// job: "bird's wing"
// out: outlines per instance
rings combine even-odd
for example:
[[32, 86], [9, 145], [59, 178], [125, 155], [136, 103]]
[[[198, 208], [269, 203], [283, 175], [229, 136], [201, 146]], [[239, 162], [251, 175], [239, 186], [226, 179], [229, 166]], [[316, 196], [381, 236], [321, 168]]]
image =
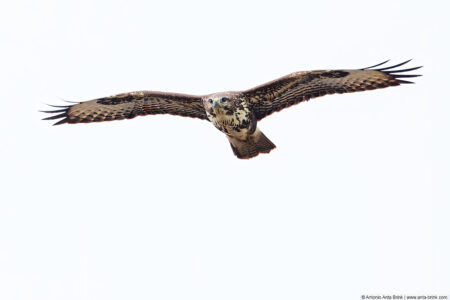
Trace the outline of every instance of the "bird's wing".
[[68, 123], [81, 123], [98, 122], [114, 120], [130, 119], [140, 115], [159, 114], [169, 114], [208, 120], [200, 96], [193, 96], [181, 94], [144, 91], [125, 93], [103, 98], [96, 99], [84, 102], [80, 102], [73, 105], [61, 106], [52, 106], [58, 109], [43, 112], [56, 114], [43, 120], [52, 120], [61, 119], [53, 125]]
[[243, 92], [243, 96], [249, 104], [258, 121], [272, 113], [306, 100], [328, 94], [352, 92], [370, 90], [392, 86], [396, 86], [405, 83], [413, 83], [400, 78], [407, 78], [421, 76], [413, 74], [404, 74], [418, 69], [422, 67], [416, 67], [405, 69], [395, 69], [411, 61], [410, 60], [390, 67], [375, 68], [386, 63], [387, 61], [367, 68], [352, 70], [328, 70], [299, 72], [291, 74], [273, 81]]

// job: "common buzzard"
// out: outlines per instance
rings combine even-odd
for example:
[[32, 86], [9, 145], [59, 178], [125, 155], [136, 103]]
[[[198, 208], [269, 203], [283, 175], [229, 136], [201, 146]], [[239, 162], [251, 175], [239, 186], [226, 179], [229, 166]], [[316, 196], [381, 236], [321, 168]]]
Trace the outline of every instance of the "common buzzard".
[[52, 106], [58, 109], [43, 112], [57, 114], [43, 119], [48, 120], [62, 119], [53, 125], [98, 122], [114, 120], [130, 119], [140, 115], [167, 114], [196, 118], [210, 121], [214, 126], [225, 134], [229, 141], [234, 154], [241, 159], [248, 159], [256, 156], [260, 153], [269, 153], [275, 146], [257, 127], [257, 121], [275, 112], [303, 101], [328, 94], [362, 91], [388, 87], [412, 82], [401, 79], [421, 76], [413, 74], [404, 74], [422, 67], [397, 69], [411, 60], [389, 67], [375, 68], [385, 64], [387, 61], [367, 68], [351, 70], [325, 70], [296, 72], [248, 90], [233, 92], [223, 92], [202, 96], [195, 96], [182, 94], [147, 91], [141, 91], [120, 94], [65, 106]]

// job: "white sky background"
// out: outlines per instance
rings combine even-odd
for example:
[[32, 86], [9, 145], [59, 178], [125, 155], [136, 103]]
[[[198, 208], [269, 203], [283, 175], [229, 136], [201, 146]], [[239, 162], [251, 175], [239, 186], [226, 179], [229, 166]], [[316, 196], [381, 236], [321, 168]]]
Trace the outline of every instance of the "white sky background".
[[[0, 299], [360, 299], [360, 294], [450, 294], [449, 148], [448, 43], [449, 32], [448, 7], [444, 1], [280, 1], [269, 3], [178, 1], [8, 1], [0, 11], [0, 74], [2, 105], [0, 112], [1, 169], [0, 210]], [[47, 109], [44, 103], [63, 104], [61, 100], [82, 101], [123, 92], [148, 89], [194, 94], [246, 89], [298, 70], [366, 67], [390, 58], [392, 65], [414, 57], [409, 66], [425, 65], [415, 84], [369, 92], [321, 97], [290, 108], [260, 121], [259, 128], [278, 146], [272, 153], [244, 162], [234, 157], [226, 137], [206, 121], [170, 116], [137, 117], [133, 120], [52, 127], [37, 110]]]

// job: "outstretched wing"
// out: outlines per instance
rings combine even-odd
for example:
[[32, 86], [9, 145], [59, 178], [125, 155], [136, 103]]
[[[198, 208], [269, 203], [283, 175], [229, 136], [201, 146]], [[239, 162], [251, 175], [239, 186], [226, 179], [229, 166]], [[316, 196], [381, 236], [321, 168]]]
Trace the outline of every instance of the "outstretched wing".
[[404, 83], [413, 83], [399, 78], [405, 78], [421, 76], [422, 75], [406, 74], [403, 73], [416, 70], [422, 67], [416, 67], [405, 69], [395, 69], [411, 61], [410, 60], [393, 66], [373, 69], [384, 64], [388, 61], [373, 66], [357, 70], [328, 70], [299, 72], [291, 74], [276, 80], [243, 92], [243, 96], [245, 97], [254, 113], [258, 121], [274, 112], [279, 111], [294, 104], [327, 94], [342, 93], [370, 90], [403, 84]]
[[43, 119], [46, 120], [52, 120], [61, 119], [53, 125], [57, 125], [67, 123], [81, 123], [98, 122], [114, 120], [130, 119], [140, 115], [159, 114], [169, 114], [208, 120], [202, 102], [201, 97], [181, 94], [155, 92], [147, 91], [140, 91], [138, 92], [125, 93], [103, 98], [101, 98], [66, 106], [53, 106], [59, 109], [42, 112], [57, 114]]

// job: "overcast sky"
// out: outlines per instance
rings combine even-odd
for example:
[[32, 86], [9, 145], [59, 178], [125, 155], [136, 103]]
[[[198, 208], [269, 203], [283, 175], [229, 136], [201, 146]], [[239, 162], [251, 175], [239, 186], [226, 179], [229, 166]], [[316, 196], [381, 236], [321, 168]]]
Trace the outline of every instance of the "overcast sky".
[[[209, 299], [360, 299], [362, 294], [443, 295], [450, 293], [449, 148], [449, 100], [448, 91], [449, 43], [448, 3], [441, 1], [222, 1], [41, 1], [4, 2], [0, 11], [0, 91], [3, 99], [0, 114], [0, 199], [0, 299]], [[151, 90], [198, 94], [249, 88], [295, 71], [366, 67], [388, 59], [394, 64], [412, 58], [411, 66], [425, 65], [415, 84], [361, 93], [327, 96], [294, 106], [260, 121], [259, 128], [278, 146], [274, 151], [243, 162], [234, 157], [226, 137], [206, 121], [165, 115], [141, 117], [131, 120], [90, 124], [52, 126], [38, 110], [48, 109], [45, 103], [63, 105], [65, 100], [82, 101], [128, 91]]]

